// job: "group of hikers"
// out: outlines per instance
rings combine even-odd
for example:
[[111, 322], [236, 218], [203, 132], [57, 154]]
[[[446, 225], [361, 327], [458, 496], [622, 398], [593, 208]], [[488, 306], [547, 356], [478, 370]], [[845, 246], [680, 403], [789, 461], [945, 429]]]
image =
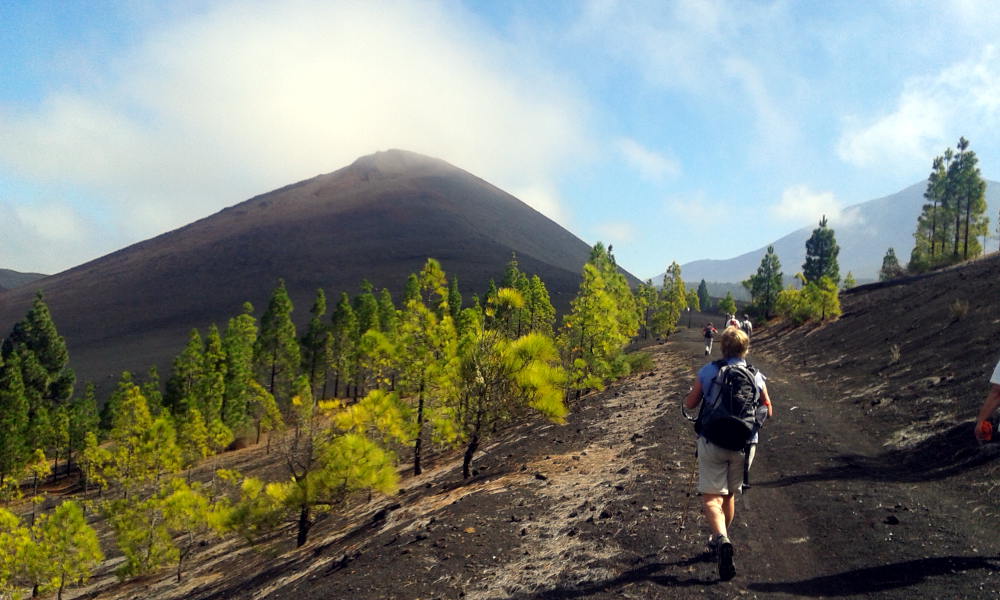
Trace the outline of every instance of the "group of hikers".
[[[746, 361], [752, 328], [749, 317], [745, 314], [742, 322], [731, 314], [726, 316], [726, 326], [721, 335], [722, 359], [707, 363], [698, 371], [690, 391], [682, 402], [686, 410], [700, 408], [695, 424], [697, 439], [698, 491], [701, 496], [704, 515], [711, 533], [707, 547], [718, 563], [718, 571], [721, 581], [732, 579], [736, 572], [733, 543], [729, 536], [735, 513], [735, 496], [746, 487], [749, 469], [754, 459], [759, 431], [765, 421], [774, 414], [764, 375]], [[996, 430], [1000, 422], [996, 414], [1000, 406], [1000, 362], [998, 362], [990, 379], [991, 388], [976, 418], [973, 435], [980, 444], [1000, 437]], [[706, 356], [710, 354], [718, 331], [710, 321], [703, 330]]]
[[[725, 328], [734, 327], [743, 331], [749, 338], [752, 333], [752, 324], [749, 315], [744, 314], [744, 318], [741, 322], [734, 314], [727, 314]], [[718, 335], [718, 331], [710, 321], [703, 330], [703, 335], [705, 339], [705, 356], [709, 355], [711, 352], [715, 336]]]

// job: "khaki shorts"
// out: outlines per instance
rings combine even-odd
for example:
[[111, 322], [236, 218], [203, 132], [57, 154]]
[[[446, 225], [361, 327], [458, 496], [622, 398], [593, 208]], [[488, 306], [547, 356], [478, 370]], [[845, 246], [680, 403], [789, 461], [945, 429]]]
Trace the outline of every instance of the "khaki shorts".
[[751, 455], [747, 458], [742, 450], [733, 451], [722, 448], [707, 441], [704, 437], [699, 437], [697, 442], [699, 479], [697, 488], [698, 492], [704, 494], [727, 495], [742, 491], [745, 458], [749, 460], [751, 465], [755, 454], [756, 444], [751, 445]]

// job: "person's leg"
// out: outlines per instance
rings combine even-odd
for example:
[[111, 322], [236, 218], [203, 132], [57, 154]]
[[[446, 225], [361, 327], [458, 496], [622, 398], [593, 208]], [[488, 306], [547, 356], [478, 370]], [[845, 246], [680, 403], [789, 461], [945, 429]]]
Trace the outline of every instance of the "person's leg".
[[727, 536], [727, 517], [724, 512], [723, 506], [725, 496], [717, 494], [703, 494], [702, 497], [704, 513], [711, 532], [716, 536], [720, 535]]
[[735, 515], [735, 494], [731, 493], [720, 498], [721, 507], [721, 511], [725, 519], [725, 530], [727, 533], [731, 526]]

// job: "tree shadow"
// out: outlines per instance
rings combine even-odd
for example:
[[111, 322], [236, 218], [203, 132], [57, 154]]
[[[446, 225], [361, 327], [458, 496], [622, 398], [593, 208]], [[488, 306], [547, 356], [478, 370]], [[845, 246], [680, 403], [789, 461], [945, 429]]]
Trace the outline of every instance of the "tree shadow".
[[754, 482], [758, 487], [783, 487], [806, 482], [855, 479], [871, 481], [922, 482], [945, 479], [994, 461], [1000, 456], [1000, 444], [989, 444], [981, 447], [974, 441], [970, 423], [964, 423], [928, 438], [908, 448], [893, 449], [873, 457], [847, 454], [834, 457], [840, 464], [823, 468], [814, 472], [786, 476], [772, 481]]
[[705, 561], [708, 554], [704, 553], [690, 558], [669, 563], [650, 563], [625, 571], [616, 577], [595, 581], [581, 582], [577, 584], [540, 591], [509, 596], [506, 600], [565, 600], [585, 597], [614, 590], [634, 583], [647, 582], [666, 587], [702, 587], [717, 584], [718, 579], [703, 579], [695, 577], [683, 577], [659, 573], [664, 570], [673, 567], [687, 567]]
[[944, 556], [907, 561], [875, 567], [857, 569], [833, 575], [823, 576], [799, 581], [752, 583], [746, 587], [751, 591], [766, 593], [783, 593], [799, 596], [819, 597], [865, 595], [912, 586], [934, 576], [946, 576], [968, 571], [983, 570], [995, 573], [1000, 572], [1000, 557], [960, 556]]

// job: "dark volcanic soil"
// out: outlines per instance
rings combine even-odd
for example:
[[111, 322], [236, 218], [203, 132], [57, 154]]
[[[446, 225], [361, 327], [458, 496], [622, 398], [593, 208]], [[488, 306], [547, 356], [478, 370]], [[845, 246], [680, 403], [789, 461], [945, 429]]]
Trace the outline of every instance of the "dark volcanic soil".
[[894, 431], [856, 406], [852, 394], [870, 375], [819, 377], [788, 357], [794, 350], [760, 335], [762, 351], [751, 350], [751, 361], [767, 374], [776, 412], [764, 432], [749, 491], [739, 499], [733, 532], [738, 572], [733, 582], [721, 583], [703, 548], [707, 537], [694, 487], [693, 433], [678, 404], [704, 359], [697, 328], [680, 330], [668, 343], [650, 346], [655, 370], [636, 374], [578, 402], [566, 425], [536, 424], [519, 428], [476, 458], [477, 476], [466, 482], [460, 481], [457, 456], [439, 458], [437, 469], [404, 481], [400, 495], [379, 499], [318, 523], [311, 542], [298, 551], [290, 546], [295, 533], [286, 529], [273, 549], [253, 550], [235, 539], [201, 550], [184, 582], [177, 585], [169, 573], [117, 588], [109, 576], [96, 580], [87, 593], [102, 598], [450, 599], [689, 598], [773, 597], [1000, 598], [1000, 542], [996, 501], [997, 453], [955, 440], [938, 442], [936, 454], [904, 445], [884, 445]]

